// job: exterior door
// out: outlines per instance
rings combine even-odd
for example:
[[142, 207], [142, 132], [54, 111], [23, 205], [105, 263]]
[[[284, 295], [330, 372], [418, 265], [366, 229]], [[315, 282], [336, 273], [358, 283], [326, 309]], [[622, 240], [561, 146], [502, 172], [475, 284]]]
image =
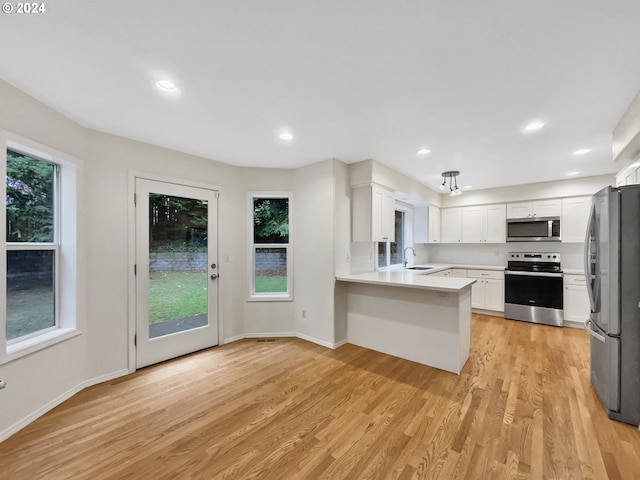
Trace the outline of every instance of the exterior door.
[[136, 366], [140, 368], [218, 344], [218, 290], [217, 191], [143, 179], [135, 178], [136, 200], [135, 224], [136, 236]]

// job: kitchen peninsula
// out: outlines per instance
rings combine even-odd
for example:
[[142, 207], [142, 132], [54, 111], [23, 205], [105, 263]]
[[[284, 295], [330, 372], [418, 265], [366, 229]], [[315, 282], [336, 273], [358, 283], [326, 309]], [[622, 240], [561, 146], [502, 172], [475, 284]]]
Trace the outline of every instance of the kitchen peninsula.
[[353, 344], [459, 374], [469, 356], [471, 328], [471, 285], [477, 280], [468, 278], [446, 277], [426, 274], [425, 271], [397, 268], [388, 270], [337, 276], [336, 288], [342, 299], [336, 316], [346, 320], [347, 341]]

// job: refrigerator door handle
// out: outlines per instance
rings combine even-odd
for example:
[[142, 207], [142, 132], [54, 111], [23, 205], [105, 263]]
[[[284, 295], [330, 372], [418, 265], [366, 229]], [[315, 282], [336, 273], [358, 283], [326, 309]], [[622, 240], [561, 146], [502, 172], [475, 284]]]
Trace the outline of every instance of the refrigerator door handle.
[[587, 226], [585, 240], [584, 263], [587, 291], [592, 312], [595, 312], [596, 308], [596, 302], [594, 297], [594, 293], [592, 280], [590, 259], [591, 261], [591, 233], [593, 228], [595, 228], [595, 204], [592, 203]]
[[600, 341], [604, 343], [606, 340], [605, 336], [597, 332], [592, 328], [593, 324], [592, 320], [587, 320], [585, 323], [585, 329], [591, 336]]

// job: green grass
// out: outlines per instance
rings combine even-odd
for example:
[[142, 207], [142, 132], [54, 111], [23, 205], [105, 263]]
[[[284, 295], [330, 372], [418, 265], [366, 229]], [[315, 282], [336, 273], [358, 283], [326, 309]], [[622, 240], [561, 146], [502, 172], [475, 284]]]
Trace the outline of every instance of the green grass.
[[53, 289], [49, 287], [33, 287], [28, 289], [18, 290], [8, 290], [7, 295], [7, 340], [9, 340], [51, 327], [54, 323], [54, 308]]
[[263, 277], [257, 276], [255, 280], [255, 293], [266, 293], [270, 292], [279, 293], [287, 291], [287, 276], [265, 276]]
[[208, 278], [206, 270], [205, 272], [150, 272], [149, 285], [149, 322], [153, 324], [205, 313], [208, 311], [208, 300], [207, 296]]

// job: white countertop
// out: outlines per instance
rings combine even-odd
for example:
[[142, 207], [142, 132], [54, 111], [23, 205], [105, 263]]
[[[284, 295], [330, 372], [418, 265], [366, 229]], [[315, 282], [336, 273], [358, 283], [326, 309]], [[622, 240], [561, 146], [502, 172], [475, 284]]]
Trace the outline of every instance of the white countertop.
[[439, 266], [427, 271], [419, 270], [410, 270], [399, 267], [378, 271], [347, 275], [340, 275], [336, 276], [336, 280], [350, 282], [392, 286], [399, 287], [424, 289], [447, 292], [459, 292], [471, 286], [477, 280], [465, 278], [453, 277], [433, 276], [428, 274], [444, 269]]

